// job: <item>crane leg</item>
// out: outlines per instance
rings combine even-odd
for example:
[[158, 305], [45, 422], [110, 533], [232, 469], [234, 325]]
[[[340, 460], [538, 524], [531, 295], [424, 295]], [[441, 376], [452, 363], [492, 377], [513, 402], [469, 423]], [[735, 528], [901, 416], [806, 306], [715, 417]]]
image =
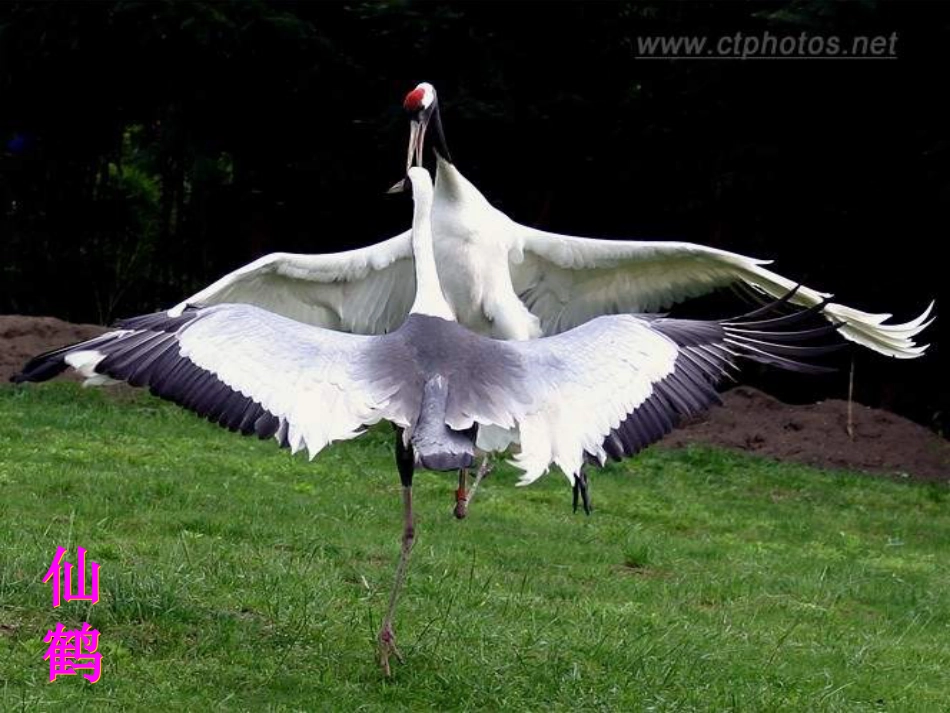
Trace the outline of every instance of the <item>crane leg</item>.
[[396, 645], [392, 624], [399, 595], [405, 580], [406, 572], [415, 537], [412, 503], [412, 486], [403, 486], [404, 522], [400, 556], [390, 597], [387, 611], [378, 635], [378, 640], [380, 664], [386, 677], [391, 676], [391, 670], [389, 659], [392, 654], [401, 663], [403, 659]]
[[469, 497], [467, 489], [468, 475], [468, 468], [463, 468], [459, 470], [458, 487], [456, 491], [456, 502], [454, 514], [457, 519], [464, 519], [467, 514], [467, 508]]
[[415, 536], [414, 517], [412, 503], [412, 482], [414, 467], [414, 456], [411, 446], [404, 446], [402, 439], [402, 430], [397, 428], [396, 435], [396, 461], [402, 483], [403, 514], [404, 524], [401, 543], [401, 551], [389, 600], [387, 611], [378, 635], [378, 652], [380, 664], [386, 677], [391, 677], [390, 656], [395, 656], [401, 663], [403, 659], [396, 645], [392, 625], [398, 598], [405, 580], [410, 555], [414, 544]]
[[577, 513], [579, 497], [582, 501], [584, 510], [587, 515], [591, 515], [591, 506], [589, 493], [588, 480], [586, 474], [581, 470], [575, 477], [573, 488], [573, 511]]
[[456, 493], [456, 499], [455, 516], [459, 519], [464, 519], [468, 513], [468, 508], [482, 480], [492, 472], [493, 468], [490, 457], [487, 453], [483, 459], [476, 474], [475, 479], [470, 490], [466, 490], [468, 473], [466, 469], [461, 470], [459, 474], [459, 488]]

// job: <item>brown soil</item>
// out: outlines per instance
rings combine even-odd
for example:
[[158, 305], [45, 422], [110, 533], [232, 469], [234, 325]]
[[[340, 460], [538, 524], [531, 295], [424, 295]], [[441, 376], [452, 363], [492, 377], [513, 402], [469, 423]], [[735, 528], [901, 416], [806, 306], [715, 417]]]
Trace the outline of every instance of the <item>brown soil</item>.
[[[68, 344], [93, 338], [103, 333], [107, 330], [100, 326], [88, 324], [74, 324], [52, 317], [31, 317], [15, 315], [0, 315], [0, 383], [4, 383], [31, 358], [43, 352]], [[79, 376], [69, 376], [74, 380], [79, 380]]]
[[663, 447], [678, 447], [693, 443], [710, 444], [825, 468], [838, 468], [894, 475], [921, 481], [950, 482], [950, 442], [922, 426], [888, 411], [853, 404], [852, 435], [848, 433], [848, 402], [840, 400], [830, 400], [808, 405], [788, 405], [754, 388], [738, 386], [723, 395], [724, 407], [714, 409], [669, 435], [662, 441]]
[[[662, 447], [678, 447], [694, 443], [710, 444], [820, 467], [850, 469], [934, 482], [950, 482], [950, 443], [924, 427], [889, 412], [854, 404], [852, 418], [852, 437], [848, 433], [848, 402], [833, 400], [802, 406], [787, 405], [757, 390], [747, 387], [736, 387], [724, 395], [725, 408], [716, 408], [669, 435], [662, 443]], [[49, 317], [0, 316], [0, 380], [5, 381], [30, 358], [44, 351], [95, 336], [105, 331], [101, 326], [73, 324]]]

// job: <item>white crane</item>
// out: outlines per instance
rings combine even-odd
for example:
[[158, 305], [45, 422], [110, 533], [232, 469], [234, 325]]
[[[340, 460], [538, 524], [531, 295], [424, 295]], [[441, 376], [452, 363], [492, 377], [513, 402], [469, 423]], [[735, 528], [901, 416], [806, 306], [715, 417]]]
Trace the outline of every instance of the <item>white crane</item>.
[[[437, 168], [432, 216], [434, 251], [444, 294], [461, 324], [479, 333], [503, 339], [522, 340], [563, 332], [602, 314], [654, 313], [728, 285], [744, 284], [775, 299], [794, 291], [793, 304], [808, 307], [820, 305], [824, 315], [847, 339], [894, 358], [919, 358], [927, 347], [916, 345], [913, 338], [929, 325], [933, 302], [916, 320], [889, 325], [890, 314], [872, 314], [828, 301], [829, 295], [802, 286], [763, 267], [768, 262], [701, 245], [681, 242], [603, 240], [559, 235], [520, 225], [492, 206], [452, 163], [444, 136], [436, 90], [424, 82], [407, 94], [403, 105], [411, 117], [407, 164], [421, 163], [427, 129], [434, 129]], [[396, 329], [406, 317], [415, 292], [409, 231], [385, 241], [358, 250], [322, 255], [272, 253], [230, 273], [168, 311], [176, 316], [189, 305], [199, 307], [228, 302], [250, 303], [306, 323], [361, 334], [382, 334]], [[460, 473], [456, 515], [463, 518], [469, 501], [490, 466], [486, 459], [479, 469], [471, 491], [467, 491], [467, 472]]]
[[632, 455], [670, 431], [681, 417], [698, 412], [719, 400], [715, 388], [742, 357], [801, 371], [819, 369], [798, 360], [830, 349], [803, 344], [834, 331], [831, 325], [789, 333], [785, 328], [801, 318], [802, 313], [761, 320], [768, 307], [733, 321], [692, 321], [629, 315], [603, 316], [556, 336], [526, 342], [491, 340], [459, 325], [439, 283], [431, 230], [432, 182], [424, 168], [408, 170], [415, 202], [411, 241], [417, 290], [404, 323], [388, 335], [354, 335], [302, 323], [251, 305], [230, 303], [132, 318], [98, 338], [40, 355], [28, 363], [14, 381], [44, 381], [71, 366], [96, 384], [111, 378], [147, 388], [233, 431], [276, 439], [282, 446], [308, 450], [311, 458], [331, 442], [355, 438], [367, 426], [387, 419], [397, 427], [396, 461], [403, 488], [404, 523], [401, 552], [387, 611], [378, 635], [379, 659], [386, 675], [390, 674], [389, 656], [398, 656], [392, 624], [415, 536], [412, 501], [413, 469], [454, 470], [472, 465], [478, 428], [495, 428], [521, 443], [514, 462], [523, 472], [520, 484], [531, 483], [556, 464], [586, 500], [584, 464]]
[[[431, 84], [422, 83], [409, 93], [403, 103], [411, 118], [408, 164], [421, 163], [427, 128], [435, 128], [437, 164], [432, 220], [435, 256], [445, 296], [461, 324], [475, 331], [500, 338], [521, 340], [562, 332], [603, 314], [658, 312], [721, 287], [744, 284], [777, 299], [793, 290], [797, 283], [762, 267], [767, 261], [685, 242], [605, 240], [558, 235], [520, 225], [492, 206], [452, 163], [444, 138], [436, 93]], [[249, 303], [310, 324], [362, 334], [379, 334], [394, 330], [405, 318], [415, 293], [408, 231], [386, 241], [357, 250], [321, 255], [273, 253], [231, 272], [169, 311], [176, 316], [188, 305], [200, 307], [227, 302]], [[913, 338], [928, 326], [933, 303], [915, 320], [890, 325], [891, 314], [873, 314], [826, 301], [829, 295], [801, 286], [792, 299], [795, 305], [810, 307], [822, 304], [822, 313], [847, 339], [894, 358], [919, 358], [927, 347], [916, 345]]]

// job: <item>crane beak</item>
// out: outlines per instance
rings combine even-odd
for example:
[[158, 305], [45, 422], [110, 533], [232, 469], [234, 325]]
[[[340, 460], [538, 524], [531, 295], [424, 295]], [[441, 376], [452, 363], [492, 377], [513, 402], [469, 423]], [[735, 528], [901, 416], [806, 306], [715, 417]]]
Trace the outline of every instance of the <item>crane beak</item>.
[[410, 120], [410, 135], [408, 147], [406, 171], [414, 165], [423, 166], [423, 151], [426, 131], [431, 114], [427, 112]]
[[408, 177], [402, 179], [398, 181], [385, 192], [387, 194], [396, 194], [401, 193], [407, 190], [409, 183]]
[[[426, 131], [431, 114], [426, 112], [410, 120], [410, 135], [407, 154], [406, 172], [415, 165], [423, 166], [423, 151]], [[403, 178], [386, 191], [387, 194], [393, 194], [405, 191], [408, 187], [408, 178]]]

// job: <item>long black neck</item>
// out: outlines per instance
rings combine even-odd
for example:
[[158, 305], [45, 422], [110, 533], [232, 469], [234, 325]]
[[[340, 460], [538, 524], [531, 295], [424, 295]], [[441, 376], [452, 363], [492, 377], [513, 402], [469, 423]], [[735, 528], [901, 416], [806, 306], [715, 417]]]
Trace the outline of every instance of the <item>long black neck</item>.
[[450, 163], [453, 163], [446, 142], [438, 104], [436, 104], [430, 123], [431, 124], [435, 134], [434, 149], [439, 156]]

